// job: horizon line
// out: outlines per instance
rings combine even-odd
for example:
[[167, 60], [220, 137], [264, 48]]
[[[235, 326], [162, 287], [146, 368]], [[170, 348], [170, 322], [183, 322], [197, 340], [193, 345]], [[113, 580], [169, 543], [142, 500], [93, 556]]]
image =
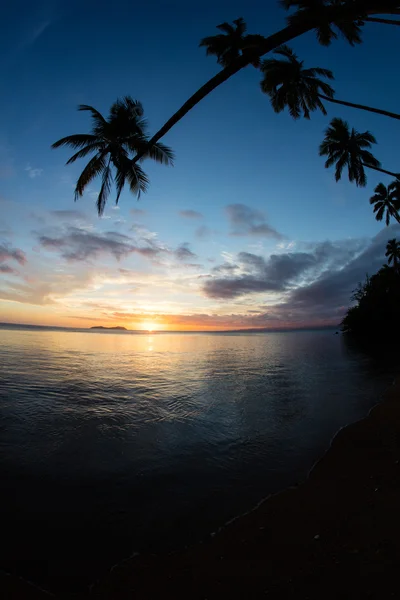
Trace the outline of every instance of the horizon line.
[[147, 334], [190, 333], [240, 333], [275, 332], [296, 331], [340, 329], [340, 324], [334, 325], [323, 325], [291, 327], [258, 328], [230, 329], [223, 329], [217, 330], [213, 329], [191, 330], [167, 330], [157, 329], [153, 330], [137, 329], [128, 329], [123, 326], [109, 326], [74, 327], [51, 325], [43, 325], [24, 323], [4, 322], [0, 322], [0, 327], [7, 326], [13, 327], [30, 328], [55, 329], [59, 330], [74, 331], [78, 330], [84, 332], [96, 331], [99, 332], [117, 332], [124, 333]]

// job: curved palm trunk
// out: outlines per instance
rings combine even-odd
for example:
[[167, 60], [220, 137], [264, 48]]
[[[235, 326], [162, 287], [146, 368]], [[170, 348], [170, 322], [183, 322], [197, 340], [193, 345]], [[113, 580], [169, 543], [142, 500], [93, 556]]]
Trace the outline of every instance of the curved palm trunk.
[[[186, 101], [182, 106], [161, 128], [149, 141], [148, 147], [157, 142], [193, 108], [210, 93], [236, 73], [256, 60], [279, 46], [285, 44], [318, 26], [318, 19], [314, 18], [302, 24], [291, 25], [268, 37], [258, 48], [241, 57], [231, 65], [222, 70], [205, 84]], [[332, 15], [332, 23], [335, 19], [348, 17], [350, 19], [357, 17], [357, 6], [353, 11], [346, 7], [337, 7], [333, 6], [330, 10]], [[368, 15], [381, 14], [400, 14], [400, 10], [381, 7], [381, 0], [376, 1], [377, 6], [368, 10]], [[135, 163], [143, 157], [145, 151], [143, 150], [135, 156], [132, 162]]]
[[391, 111], [386, 111], [382, 109], [378, 109], [364, 105], [357, 104], [345, 101], [337, 100], [321, 94], [319, 94], [319, 98], [333, 103], [342, 105], [371, 112], [377, 114], [390, 117], [395, 119], [400, 120], [400, 114], [389, 112]]
[[363, 19], [368, 22], [372, 22], [384, 24], [388, 24], [393, 25], [400, 26], [400, 21], [398, 20], [389, 19], [377, 18], [370, 17]]
[[397, 179], [400, 179], [400, 173], [396, 173], [388, 171], [384, 169], [372, 166], [366, 163], [361, 163], [363, 167], [366, 167], [374, 170], [391, 176]]
[[[188, 99], [182, 106], [163, 126], [148, 142], [149, 147], [159, 140], [193, 108], [203, 99], [215, 89], [243, 68], [250, 64], [257, 58], [269, 52], [275, 48], [312, 29], [314, 25], [307, 24], [300, 26], [289, 26], [267, 38], [260, 48], [240, 57], [231, 65], [225, 68], [207, 82]], [[133, 162], [137, 162], [143, 156], [144, 150], [134, 157]]]

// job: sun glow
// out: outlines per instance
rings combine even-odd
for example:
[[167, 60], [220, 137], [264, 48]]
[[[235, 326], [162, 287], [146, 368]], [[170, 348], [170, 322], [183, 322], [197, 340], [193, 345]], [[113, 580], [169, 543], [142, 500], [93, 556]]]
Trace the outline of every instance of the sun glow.
[[141, 324], [141, 329], [145, 331], [152, 332], [157, 330], [158, 329], [158, 325], [156, 322], [152, 321], [146, 321]]

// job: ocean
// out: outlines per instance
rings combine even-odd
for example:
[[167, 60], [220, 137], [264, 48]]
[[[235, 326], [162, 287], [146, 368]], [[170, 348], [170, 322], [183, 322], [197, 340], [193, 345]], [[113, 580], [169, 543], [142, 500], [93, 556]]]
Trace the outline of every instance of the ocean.
[[249, 510], [267, 495], [303, 480], [314, 463], [328, 447], [333, 436], [341, 427], [366, 415], [393, 379], [393, 366], [356, 348], [332, 330], [249, 334], [245, 333], [141, 334], [0, 327], [0, 496], [2, 500], [0, 568], [22, 576], [52, 590], [80, 590], [102, 575], [114, 564], [135, 553], [175, 549], [204, 538], [237, 515]]

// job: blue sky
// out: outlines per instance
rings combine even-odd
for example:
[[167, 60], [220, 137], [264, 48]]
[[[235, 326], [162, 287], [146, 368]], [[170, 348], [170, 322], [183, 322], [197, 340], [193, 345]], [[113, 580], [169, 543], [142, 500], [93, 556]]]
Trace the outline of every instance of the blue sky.
[[[344, 180], [337, 185], [318, 154], [318, 147], [330, 118], [314, 113], [310, 121], [293, 121], [287, 113], [276, 115], [259, 88], [259, 73], [251, 66], [228, 81], [193, 110], [162, 140], [173, 148], [177, 157], [173, 168], [145, 164], [152, 186], [139, 203], [126, 190], [116, 211], [111, 202], [102, 220], [95, 215], [96, 184], [76, 205], [73, 201], [74, 180], [84, 164], [64, 167], [69, 151], [49, 149], [52, 142], [65, 135], [88, 131], [88, 115], [75, 111], [79, 103], [91, 104], [104, 113], [118, 96], [129, 94], [142, 101], [153, 132], [220, 67], [197, 44], [202, 37], [215, 33], [216, 24], [244, 16], [250, 33], [270, 34], [284, 25], [285, 13], [274, 2], [207, 1], [197, 5], [180, 1], [145, 3], [119, 2], [117, 9], [102, 0], [81, 2], [51, 1], [31, 3], [15, 2], [5, 7], [0, 25], [0, 73], [3, 84], [0, 117], [0, 224], [3, 264], [8, 266], [0, 274], [1, 320], [84, 326], [96, 319], [131, 326], [192, 327], [294, 326], [340, 320], [349, 292], [366, 270], [371, 271], [383, 261], [384, 242], [396, 229], [384, 230], [374, 219], [368, 201], [377, 182], [391, 180], [370, 172], [367, 189], [359, 189]], [[329, 48], [319, 47], [312, 32], [291, 45], [308, 65], [333, 69], [337, 98], [398, 111], [399, 86], [395, 53], [397, 28], [373, 24], [365, 27], [364, 44], [352, 49], [340, 40]], [[359, 111], [328, 106], [329, 117], [340, 116], [360, 130], [370, 129], [380, 142], [374, 151], [386, 169], [397, 170], [397, 121]], [[300, 307], [294, 294], [343, 271], [351, 273], [341, 287], [340, 297]], [[301, 262], [301, 254], [311, 253], [314, 269], [304, 266], [290, 279], [283, 261]], [[93, 253], [88, 255], [70, 249], [90, 242]], [[362, 262], [364, 254], [374, 247], [379, 243], [371, 263]], [[157, 259], [139, 250], [156, 243]], [[117, 236], [125, 236], [122, 253], [114, 253]], [[336, 261], [315, 258], [323, 247]], [[264, 263], [249, 262], [246, 255], [258, 256]], [[200, 212], [201, 216], [184, 216], [187, 210]], [[253, 287], [240, 284], [249, 276]], [[182, 256], [182, 246], [194, 254]], [[59, 243], [42, 242], [50, 237]], [[238, 218], [245, 219], [238, 231]]]

